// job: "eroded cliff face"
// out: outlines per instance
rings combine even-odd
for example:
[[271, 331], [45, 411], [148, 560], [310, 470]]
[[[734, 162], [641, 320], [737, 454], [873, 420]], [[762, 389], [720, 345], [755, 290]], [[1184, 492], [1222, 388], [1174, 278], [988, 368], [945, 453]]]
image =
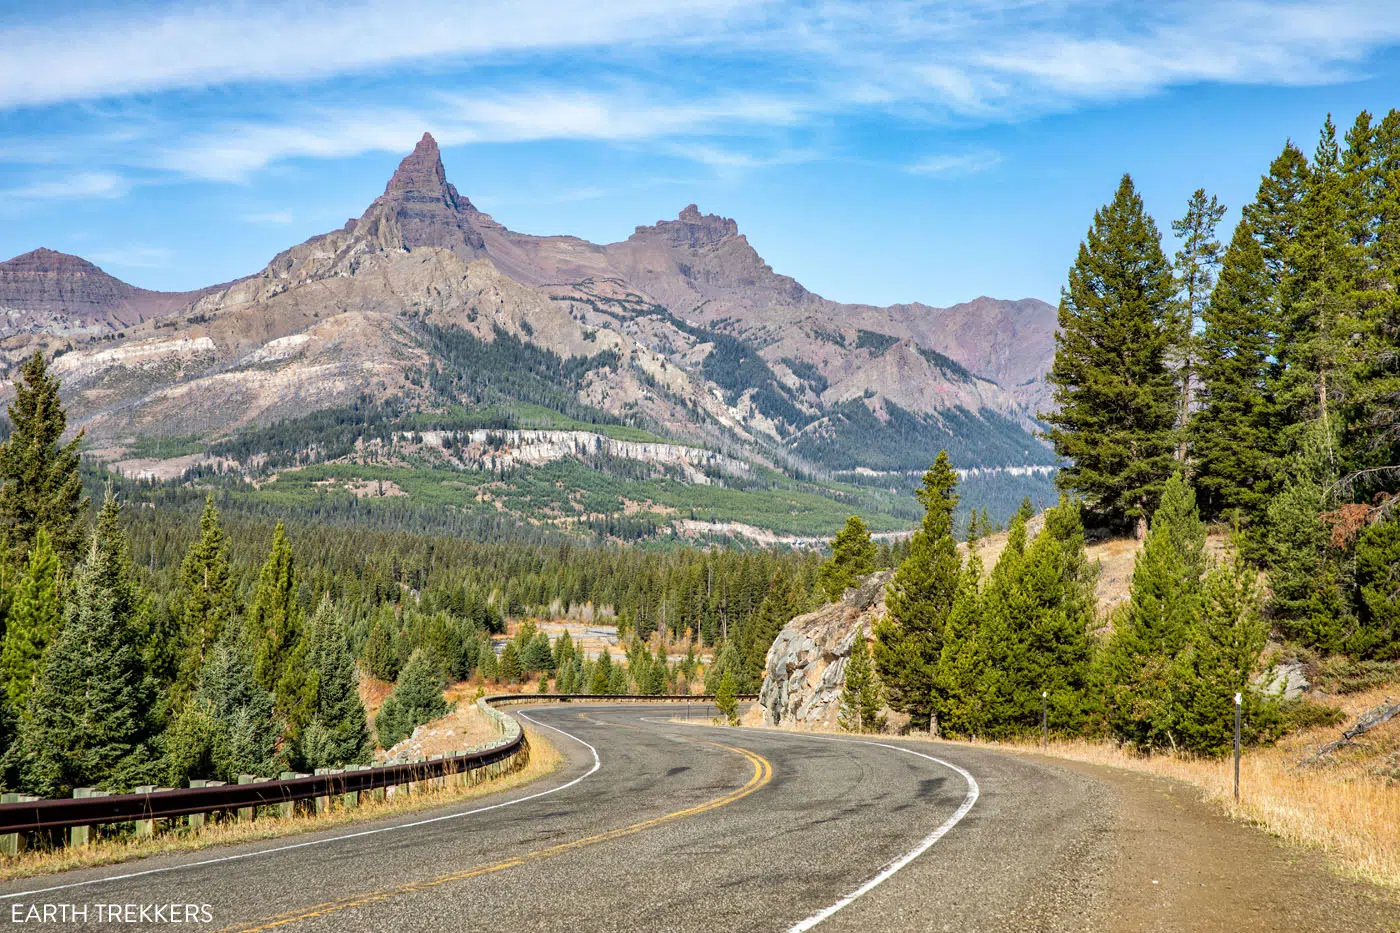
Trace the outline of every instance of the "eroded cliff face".
[[779, 633], [768, 653], [759, 698], [764, 723], [768, 725], [836, 726], [847, 660], [857, 635], [868, 638], [874, 623], [885, 614], [885, 591], [894, 571], [881, 571], [867, 577], [859, 586], [848, 589], [840, 600], [793, 619]]

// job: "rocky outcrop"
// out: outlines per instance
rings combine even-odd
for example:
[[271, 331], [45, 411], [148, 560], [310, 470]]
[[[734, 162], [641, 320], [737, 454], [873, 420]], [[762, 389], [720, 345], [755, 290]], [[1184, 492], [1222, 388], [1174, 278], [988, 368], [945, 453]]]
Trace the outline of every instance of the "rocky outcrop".
[[793, 619], [779, 633], [768, 653], [759, 698], [764, 723], [770, 725], [786, 724], [836, 726], [846, 665], [856, 636], [868, 637], [872, 626], [885, 612], [885, 590], [894, 572], [883, 571], [870, 575], [858, 586], [847, 590], [840, 600]]

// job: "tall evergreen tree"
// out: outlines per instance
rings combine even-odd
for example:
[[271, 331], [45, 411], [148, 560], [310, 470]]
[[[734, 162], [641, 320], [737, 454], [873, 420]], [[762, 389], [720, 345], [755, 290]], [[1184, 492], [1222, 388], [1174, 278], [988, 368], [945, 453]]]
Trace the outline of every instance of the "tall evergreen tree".
[[1203, 314], [1204, 325], [1198, 369], [1201, 405], [1189, 422], [1195, 481], [1202, 495], [1203, 512], [1214, 517], [1231, 513], [1250, 525], [1261, 519], [1268, 500], [1276, 489], [1280, 464], [1276, 459], [1279, 423], [1272, 396], [1274, 286], [1270, 282], [1264, 252], [1248, 219], [1237, 225], [1218, 283]]
[[156, 759], [152, 744], [155, 730], [151, 715], [154, 696], [143, 665], [137, 629], [133, 624], [137, 608], [136, 589], [131, 577], [116, 501], [109, 496], [102, 509], [86, 557], [76, 573], [63, 624], [48, 651], [31, 695], [19, 737], [20, 769], [25, 789], [46, 796], [64, 796], [77, 786], [124, 789], [152, 778]]
[[936, 668], [942, 647], [942, 634], [959, 585], [961, 561], [953, 534], [953, 518], [957, 503], [957, 478], [944, 451], [925, 475], [918, 496], [926, 511], [920, 528], [913, 537], [909, 555], [901, 564], [889, 586], [886, 599], [887, 614], [876, 625], [875, 663], [892, 707], [911, 715], [911, 726], [928, 729], [933, 711]]
[[1265, 552], [1271, 595], [1269, 613], [1282, 636], [1324, 651], [1339, 650], [1350, 613], [1345, 597], [1347, 586], [1341, 556], [1333, 546], [1323, 514], [1329, 510], [1328, 491], [1338, 480], [1331, 452], [1330, 430], [1316, 422], [1303, 437], [1300, 451], [1288, 465], [1283, 488], [1268, 505]]
[[1213, 195], [1207, 198], [1204, 189], [1197, 189], [1189, 200], [1186, 213], [1181, 219], [1172, 222], [1172, 229], [1183, 245], [1175, 256], [1175, 267], [1179, 285], [1182, 314], [1177, 338], [1178, 378], [1181, 388], [1177, 422], [1178, 447], [1176, 459], [1185, 463], [1188, 451], [1187, 426], [1192, 412], [1192, 395], [1197, 361], [1199, 357], [1196, 324], [1201, 318], [1212, 293], [1221, 261], [1221, 246], [1215, 231], [1226, 210]]
[[1256, 575], [1236, 557], [1213, 568], [1203, 582], [1203, 610], [1192, 628], [1191, 635], [1179, 661], [1176, 727], [1180, 747], [1198, 754], [1216, 755], [1226, 753], [1233, 743], [1233, 715], [1234, 695], [1240, 692], [1246, 740], [1269, 730], [1276, 715], [1270, 703], [1250, 686], [1267, 639], [1267, 627], [1262, 620]]
[[1360, 598], [1358, 626], [1347, 641], [1348, 651], [1358, 657], [1388, 660], [1400, 659], [1400, 517], [1392, 515], [1369, 526], [1361, 533], [1355, 547], [1356, 583]]
[[259, 686], [273, 693], [279, 714], [290, 719], [295, 712], [304, 709], [309, 688], [305, 675], [304, 655], [299, 650], [302, 637], [302, 611], [297, 596], [295, 561], [283, 525], [279, 522], [275, 530], [270, 553], [262, 568], [247, 618], [248, 635], [254, 651], [254, 676]]
[[1107, 710], [1110, 727], [1118, 738], [1148, 752], [1176, 742], [1179, 685], [1175, 680], [1178, 657], [1190, 639], [1193, 624], [1202, 611], [1202, 584], [1207, 568], [1205, 549], [1206, 527], [1197, 514], [1194, 494], [1179, 472], [1168, 481], [1142, 551], [1135, 558], [1129, 602], [1115, 617], [1114, 629], [1100, 658], [1107, 687]]
[[871, 537], [869, 531], [859, 516], [853, 514], [832, 541], [832, 557], [821, 565], [818, 577], [819, 585], [827, 600], [833, 602], [839, 600], [843, 592], [874, 571], [878, 550]]
[[1168, 367], [1168, 354], [1179, 332], [1173, 275], [1162, 249], [1159, 230], [1146, 211], [1130, 177], [1125, 175], [1112, 202], [1098, 210], [1061, 296], [1055, 356], [1050, 375], [1057, 409], [1043, 417], [1054, 427], [1047, 433], [1057, 453], [1073, 462], [1057, 475], [1061, 487], [1081, 494], [1091, 508], [1115, 521], [1131, 523], [1139, 539], [1146, 536], [1147, 520], [1174, 465], [1178, 389], [1176, 376]]
[[242, 773], [273, 775], [287, 763], [279, 752], [282, 730], [275, 721], [273, 695], [254, 682], [252, 650], [240, 628], [227, 625], [214, 645], [209, 649], [193, 695], [177, 713], [166, 735], [166, 780], [175, 785], [193, 777], [235, 782]]
[[227, 557], [227, 540], [211, 493], [207, 498], [200, 522], [200, 535], [188, 550], [180, 568], [177, 595], [182, 648], [180, 671], [174, 686], [176, 708], [194, 689], [208, 653], [234, 615], [235, 610], [232, 580]]
[[879, 679], [872, 666], [868, 639], [863, 626], [853, 634], [850, 652], [843, 671], [843, 686], [839, 701], [838, 722], [844, 730], [856, 732], [867, 732], [880, 731], [885, 724], [880, 714], [883, 704]]
[[27, 706], [32, 687], [40, 671], [45, 652], [57, 634], [61, 619], [59, 588], [61, 573], [60, 563], [46, 530], [41, 526], [36, 533], [25, 569], [16, 586], [8, 613], [0, 657], [0, 674], [3, 678], [4, 692], [14, 710], [23, 712]]
[[502, 682], [507, 684], [520, 682], [524, 675], [524, 668], [515, 644], [512, 640], [506, 643], [499, 658], [499, 677]]
[[366, 713], [358, 692], [355, 669], [345, 632], [344, 623], [327, 593], [307, 624], [306, 656], [315, 689], [311, 705], [311, 718], [301, 735], [299, 749], [305, 768], [328, 767], [369, 761], [370, 741]]
[[[941, 650], [935, 673], [935, 707], [940, 732], [949, 735], [975, 736], [983, 731], [985, 694], [983, 680], [987, 673], [987, 660], [984, 656], [980, 628], [983, 608], [981, 586], [984, 567], [978, 548], [982, 523], [974, 515], [968, 534], [968, 556], [961, 573], [958, 589], [944, 629]], [[1020, 540], [1017, 549], [1023, 548], [1026, 517], [1018, 512], [1016, 519]]]
[[757, 612], [743, 630], [739, 650], [742, 657], [742, 669], [734, 671], [737, 690], [749, 693], [757, 692], [763, 680], [768, 652], [781, 629], [804, 608], [792, 580], [779, 570], [771, 578], [769, 587]]
[[79, 470], [79, 447], [83, 434], [82, 430], [66, 444], [60, 443], [67, 426], [66, 413], [59, 396], [59, 382], [49, 374], [42, 352], [37, 351], [21, 367], [19, 378], [14, 381], [15, 398], [7, 408], [12, 427], [11, 435], [0, 447], [0, 534], [8, 551], [4, 559], [13, 566], [20, 566], [32, 548], [39, 527], [47, 529], [53, 549], [64, 565], [72, 564], [82, 550], [87, 499], [83, 496]]
[[729, 726], [738, 725], [738, 716], [737, 691], [734, 677], [731, 671], [726, 670], [720, 680], [714, 695], [716, 707]]
[[988, 666], [983, 682], [985, 730], [988, 736], [1006, 736], [1037, 729], [1040, 723], [1042, 690], [1048, 693], [1050, 728], [1073, 732], [1082, 727], [1093, 710], [1088, 692], [1092, 646], [1089, 632], [1093, 623], [1095, 568], [1087, 562], [1078, 503], [1063, 498], [1060, 504], [1046, 512], [1044, 529], [1019, 551], [1019, 542], [1009, 542], [988, 582], [979, 632], [980, 650]]
[[375, 729], [380, 746], [388, 748], [410, 735], [416, 727], [440, 717], [446, 713], [447, 705], [443, 695], [444, 685], [434, 672], [431, 660], [423, 652], [415, 652], [404, 667], [393, 690], [382, 706], [375, 720]]

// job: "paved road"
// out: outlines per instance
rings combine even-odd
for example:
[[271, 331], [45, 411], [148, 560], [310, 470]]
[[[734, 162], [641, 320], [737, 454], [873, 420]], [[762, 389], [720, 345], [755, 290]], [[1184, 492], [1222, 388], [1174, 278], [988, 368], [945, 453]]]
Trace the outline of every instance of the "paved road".
[[560, 770], [539, 783], [437, 812], [348, 829], [88, 870], [0, 887], [0, 910], [7, 919], [13, 904], [209, 904], [211, 929], [315, 931], [712, 931], [816, 929], [824, 931], [1100, 930], [1113, 855], [1112, 810], [1104, 785], [1089, 775], [1006, 755], [947, 745], [858, 740], [671, 723], [677, 708], [569, 705], [525, 711], [549, 735], [566, 759]]

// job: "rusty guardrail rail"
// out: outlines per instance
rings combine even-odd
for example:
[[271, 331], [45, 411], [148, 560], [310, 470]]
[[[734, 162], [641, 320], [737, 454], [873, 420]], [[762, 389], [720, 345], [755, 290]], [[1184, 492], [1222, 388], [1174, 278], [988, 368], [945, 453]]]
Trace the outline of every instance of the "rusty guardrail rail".
[[[107, 824], [160, 820], [205, 813], [273, 806], [406, 785], [473, 772], [512, 759], [528, 746], [518, 721], [496, 710], [495, 705], [573, 701], [712, 703], [714, 696], [675, 696], [505, 694], [484, 697], [477, 702], [489, 718], [503, 733], [500, 741], [488, 747], [440, 758], [325, 773], [206, 786], [153, 790], [149, 792], [53, 799], [33, 799], [0, 804], [0, 835], [76, 828]], [[741, 701], [757, 699], [753, 694], [735, 698]]]

